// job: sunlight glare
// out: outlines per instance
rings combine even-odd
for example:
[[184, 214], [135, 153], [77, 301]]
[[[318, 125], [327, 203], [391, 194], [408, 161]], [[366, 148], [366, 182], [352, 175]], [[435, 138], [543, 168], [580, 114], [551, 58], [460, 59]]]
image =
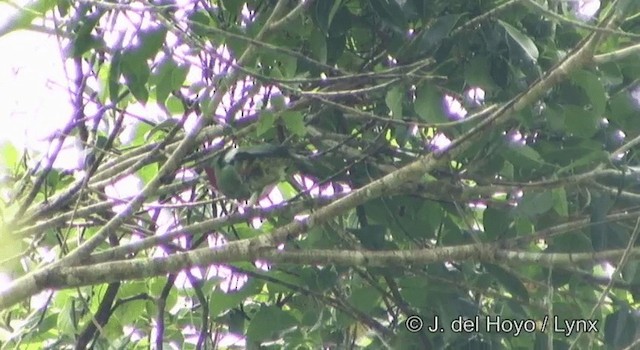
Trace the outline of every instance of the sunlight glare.
[[126, 201], [127, 201], [139, 193], [143, 186], [142, 182], [136, 175], [128, 175], [105, 187], [105, 193], [113, 203], [115, 203], [113, 208], [114, 212], [119, 213], [125, 209], [127, 205]]
[[599, 0], [573, 0], [573, 9], [574, 13], [578, 19], [585, 21], [589, 20], [595, 17], [596, 14], [599, 9], [601, 4]]

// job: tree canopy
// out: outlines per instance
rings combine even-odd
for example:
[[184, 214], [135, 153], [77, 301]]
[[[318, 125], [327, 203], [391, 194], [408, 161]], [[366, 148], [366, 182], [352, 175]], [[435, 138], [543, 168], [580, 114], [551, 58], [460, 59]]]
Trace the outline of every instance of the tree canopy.
[[[638, 237], [640, 217], [640, 2], [628, 0], [594, 1], [521, 0], [428, 1], [422, 0], [251, 0], [118, 2], [37, 0], [21, 9], [0, 28], [0, 36], [21, 30], [43, 31], [59, 42], [69, 68], [69, 97], [74, 110], [67, 125], [54, 133], [46, 153], [2, 144], [0, 273], [11, 281], [0, 288], [0, 344], [5, 348], [173, 348], [188, 349], [235, 348], [416, 348], [515, 349], [636, 348], [640, 342]], [[261, 171], [245, 171], [231, 184], [245, 197], [252, 176], [269, 175], [278, 164], [255, 147], [266, 146], [295, 154], [308, 165], [294, 169], [255, 203], [223, 195], [208, 169], [233, 147], [244, 161], [264, 160]], [[71, 143], [81, 156], [75, 169], [57, 165]]]

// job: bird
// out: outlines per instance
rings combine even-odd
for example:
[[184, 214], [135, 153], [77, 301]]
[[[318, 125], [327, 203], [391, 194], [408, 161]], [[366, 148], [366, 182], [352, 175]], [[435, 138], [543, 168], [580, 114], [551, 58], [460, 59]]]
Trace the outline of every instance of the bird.
[[309, 168], [303, 156], [293, 153], [290, 149], [281, 145], [263, 144], [258, 145], [230, 148], [224, 150], [210, 161], [204, 169], [211, 185], [219, 192], [229, 198], [240, 200], [248, 200], [249, 205], [253, 205], [266, 194], [279, 182], [286, 180], [287, 176], [292, 174], [300, 168]]

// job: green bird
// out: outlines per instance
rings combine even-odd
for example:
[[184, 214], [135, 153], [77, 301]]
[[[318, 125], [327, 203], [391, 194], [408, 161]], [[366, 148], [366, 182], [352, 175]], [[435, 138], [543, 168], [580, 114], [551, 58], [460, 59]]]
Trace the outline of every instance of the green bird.
[[292, 153], [287, 147], [266, 144], [255, 146], [232, 148], [225, 150], [211, 162], [209, 167], [204, 168], [211, 185], [221, 193], [230, 198], [242, 200], [249, 199], [249, 203], [254, 203], [266, 194], [279, 182], [286, 180], [287, 176], [291, 174], [301, 167], [307, 167], [305, 157]]

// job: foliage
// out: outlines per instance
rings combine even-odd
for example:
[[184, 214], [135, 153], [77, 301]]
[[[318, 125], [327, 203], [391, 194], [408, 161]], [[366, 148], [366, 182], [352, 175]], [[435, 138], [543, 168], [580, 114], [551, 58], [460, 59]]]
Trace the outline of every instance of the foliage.
[[[639, 164], [640, 6], [634, 1], [603, 1], [594, 20], [579, 19], [570, 3], [555, 1], [306, 0], [224, 0], [177, 5], [171, 0], [140, 3], [40, 1], [2, 27], [2, 33], [30, 27], [32, 19], [55, 14], [58, 34], [75, 66], [72, 121], [55, 138], [79, 141], [85, 156], [83, 169], [60, 169], [52, 166], [60, 148], [37, 165], [30, 161], [38, 155], [5, 144], [1, 148], [4, 169], [0, 258], [3, 274], [13, 279], [0, 293], [0, 342], [4, 348], [232, 348], [231, 339], [248, 348], [532, 348], [633, 348], [639, 342], [637, 309], [640, 286], [638, 271]], [[206, 179], [203, 168], [227, 146], [285, 145], [314, 165], [289, 178], [256, 207], [222, 196]], [[131, 197], [116, 191], [138, 180]], [[411, 332], [418, 316], [425, 322], [421, 331]], [[437, 323], [443, 330], [429, 331]]]

